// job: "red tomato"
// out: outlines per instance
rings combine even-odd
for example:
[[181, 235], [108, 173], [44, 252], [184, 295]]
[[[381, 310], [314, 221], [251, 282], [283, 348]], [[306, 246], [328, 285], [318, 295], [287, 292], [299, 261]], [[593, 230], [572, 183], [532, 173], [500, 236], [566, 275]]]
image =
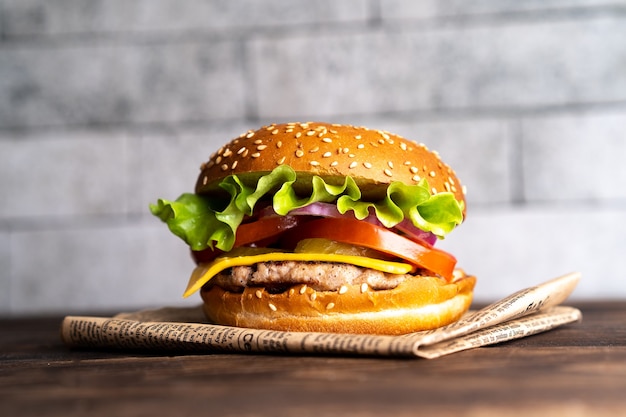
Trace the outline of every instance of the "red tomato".
[[446, 252], [435, 248], [425, 243], [421, 244], [399, 235], [388, 229], [355, 219], [326, 218], [309, 221], [286, 232], [280, 240], [289, 248], [293, 248], [300, 240], [310, 238], [324, 238], [354, 245], [364, 246], [402, 259], [415, 266], [429, 270], [450, 280], [456, 264], [456, 259]]

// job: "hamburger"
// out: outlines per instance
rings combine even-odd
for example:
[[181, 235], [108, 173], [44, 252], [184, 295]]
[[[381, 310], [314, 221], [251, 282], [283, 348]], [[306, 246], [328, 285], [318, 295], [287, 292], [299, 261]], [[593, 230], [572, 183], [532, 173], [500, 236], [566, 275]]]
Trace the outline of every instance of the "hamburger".
[[470, 307], [476, 278], [456, 268], [456, 258], [434, 246], [465, 219], [465, 191], [453, 170], [425, 146], [388, 132], [346, 125], [307, 122], [276, 124], [245, 132], [220, 148], [201, 166], [194, 193], [184, 193], [175, 201], [161, 199], [150, 206], [151, 212], [165, 222], [171, 231], [188, 244], [196, 264], [184, 293], [185, 298], [199, 290], [207, 319], [216, 324], [274, 330], [382, 334], [402, 334], [436, 328], [457, 321]]

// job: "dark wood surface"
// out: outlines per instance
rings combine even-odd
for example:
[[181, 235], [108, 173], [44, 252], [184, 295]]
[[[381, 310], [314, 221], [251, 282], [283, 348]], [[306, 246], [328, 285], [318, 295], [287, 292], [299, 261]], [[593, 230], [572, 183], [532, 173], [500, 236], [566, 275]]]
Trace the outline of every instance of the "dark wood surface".
[[626, 415], [626, 302], [569, 303], [583, 310], [583, 321], [520, 340], [463, 352], [434, 360], [337, 357], [239, 355], [229, 354], [168, 356], [106, 351], [70, 351], [61, 344], [59, 336], [60, 317], [0, 320], [0, 416], [111, 416], [134, 415], [142, 416], [191, 415], [239, 416], [256, 415], [287, 416], [356, 415], [360, 416], [467, 415], [477, 416], [540, 415], [577, 416]]

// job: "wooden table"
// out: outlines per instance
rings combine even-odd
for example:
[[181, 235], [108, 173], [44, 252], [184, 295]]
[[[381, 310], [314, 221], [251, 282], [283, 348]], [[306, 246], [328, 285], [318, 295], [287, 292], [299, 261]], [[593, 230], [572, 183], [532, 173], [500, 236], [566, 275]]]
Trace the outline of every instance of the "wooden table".
[[481, 416], [540, 415], [577, 416], [626, 415], [626, 302], [569, 303], [582, 309], [584, 321], [520, 340], [463, 352], [434, 360], [337, 357], [241, 355], [228, 354], [167, 356], [123, 352], [69, 351], [61, 343], [59, 337], [60, 317], [0, 320], [0, 416], [159, 416], [212, 415], [221, 417], [254, 415], [291, 416], [353, 415], [364, 416], [464, 415]]

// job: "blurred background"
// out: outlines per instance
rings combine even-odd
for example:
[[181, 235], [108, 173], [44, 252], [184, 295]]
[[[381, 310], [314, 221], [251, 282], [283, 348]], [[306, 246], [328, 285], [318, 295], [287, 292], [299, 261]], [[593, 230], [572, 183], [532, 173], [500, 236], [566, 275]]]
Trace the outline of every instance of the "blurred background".
[[225, 141], [269, 122], [314, 120], [355, 124], [391, 131], [426, 144], [454, 167], [468, 190], [468, 218], [440, 246], [456, 255], [460, 266], [479, 277], [475, 298], [482, 303], [575, 270], [583, 274], [573, 299], [626, 299], [626, 1], [578, 0], [481, 1], [443, 0], [271, 0], [189, 1], [163, 0], [0, 0], [0, 316], [16, 316], [49, 313], [93, 312], [161, 306], [199, 304], [199, 297], [180, 298], [193, 265], [185, 246], [148, 212], [148, 205], [160, 197], [172, 199], [193, 188], [200, 164]]

